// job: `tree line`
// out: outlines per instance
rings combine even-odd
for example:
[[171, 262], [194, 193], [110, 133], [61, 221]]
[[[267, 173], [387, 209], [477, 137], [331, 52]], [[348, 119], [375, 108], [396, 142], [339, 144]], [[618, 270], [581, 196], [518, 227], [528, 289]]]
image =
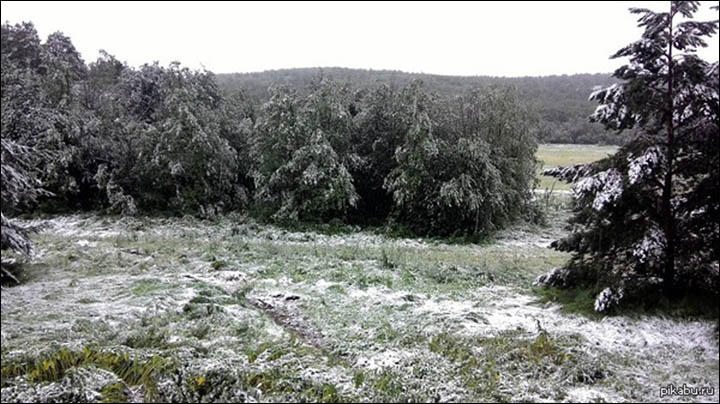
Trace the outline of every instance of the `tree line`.
[[133, 68], [106, 53], [87, 65], [66, 35], [54, 33], [42, 43], [32, 23], [2, 25], [2, 247], [28, 252], [31, 246], [20, 230], [5, 217], [24, 212], [98, 210], [119, 214], [158, 213], [211, 217], [222, 212], [243, 211], [280, 224], [304, 221], [387, 224], [421, 235], [485, 235], [521, 217], [538, 218], [532, 199], [536, 161], [535, 119], [511, 88], [501, 87], [474, 88], [452, 98], [431, 91], [418, 80], [396, 89], [381, 83], [359, 89], [319, 76], [305, 87], [271, 86], [268, 101], [256, 105], [244, 91], [222, 91], [212, 72], [191, 70], [174, 63], [164, 68], [156, 63]]
[[319, 74], [345, 84], [354, 89], [366, 88], [382, 83], [394, 89], [401, 88], [416, 80], [421, 80], [428, 90], [449, 97], [463, 94], [477, 87], [500, 86], [514, 87], [517, 91], [519, 100], [535, 113], [538, 119], [536, 136], [541, 143], [613, 144], [622, 145], [632, 136], [630, 132], [619, 134], [587, 119], [595, 107], [595, 103], [587, 97], [596, 86], [606, 87], [619, 81], [609, 74], [583, 74], [534, 77], [447, 76], [396, 71], [355, 69], [331, 67], [327, 68], [298, 68], [249, 73], [218, 74], [217, 78], [220, 88], [230, 91], [243, 90], [255, 103], [263, 103], [271, 97], [267, 90], [270, 86], [279, 84], [299, 88], [307, 88]]

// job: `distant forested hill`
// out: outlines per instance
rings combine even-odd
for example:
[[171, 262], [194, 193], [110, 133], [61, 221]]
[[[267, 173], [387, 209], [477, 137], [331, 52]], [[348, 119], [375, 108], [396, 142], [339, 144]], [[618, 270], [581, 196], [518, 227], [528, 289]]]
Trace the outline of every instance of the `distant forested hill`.
[[379, 83], [387, 84], [393, 87], [402, 87], [416, 79], [422, 80], [428, 90], [448, 96], [459, 95], [469, 88], [480, 86], [501, 85], [514, 86], [519, 92], [523, 101], [537, 112], [540, 122], [538, 136], [540, 142], [559, 143], [586, 143], [623, 144], [629, 134], [620, 135], [606, 130], [599, 124], [589, 123], [587, 118], [594, 110], [597, 104], [587, 99], [595, 86], [608, 86], [616, 81], [608, 74], [585, 74], [537, 77], [521, 77], [515, 78], [480, 76], [448, 76], [402, 72], [398, 71], [353, 69], [332, 67], [333, 68], [299, 68], [250, 73], [217, 74], [217, 80], [221, 88], [230, 92], [242, 90], [257, 102], [262, 103], [269, 99], [268, 88], [273, 85], [286, 85], [301, 89], [308, 88], [312, 82], [322, 76], [344, 83], [355, 89], [367, 88]]

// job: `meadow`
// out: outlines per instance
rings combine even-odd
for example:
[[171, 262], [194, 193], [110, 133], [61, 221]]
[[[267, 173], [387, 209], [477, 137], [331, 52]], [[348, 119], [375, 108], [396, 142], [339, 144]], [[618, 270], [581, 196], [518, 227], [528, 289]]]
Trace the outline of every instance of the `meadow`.
[[[566, 234], [569, 194], [556, 193], [545, 226], [518, 223], [479, 244], [455, 243], [440, 239], [402, 238], [352, 227], [299, 232], [259, 223], [247, 216], [231, 214], [214, 219], [100, 216], [89, 214], [27, 218], [22, 224], [37, 228], [34, 238], [38, 252], [22, 273], [22, 285], [2, 289], [2, 402], [96, 401], [265, 402], [300, 401], [336, 402], [463, 401], [674, 401], [685, 397], [659, 397], [660, 387], [687, 382], [715, 387], [714, 396], [700, 398], [718, 402], [718, 350], [715, 323], [703, 320], [634, 315], [601, 317], [582, 310], [571, 311], [533, 287], [535, 277], [563, 264], [570, 255], [547, 248], [550, 242]], [[538, 156], [549, 165], [591, 161], [613, 151], [609, 147], [541, 146]]]
[[542, 163], [538, 171], [538, 176], [540, 183], [537, 189], [545, 191], [546, 189], [566, 191], [571, 189], [571, 184], [567, 184], [552, 177], [541, 175], [542, 171], [549, 168], [564, 166], [569, 166], [599, 160], [613, 154], [618, 150], [618, 146], [606, 145], [555, 144], [540, 144], [536, 155], [537, 159]]

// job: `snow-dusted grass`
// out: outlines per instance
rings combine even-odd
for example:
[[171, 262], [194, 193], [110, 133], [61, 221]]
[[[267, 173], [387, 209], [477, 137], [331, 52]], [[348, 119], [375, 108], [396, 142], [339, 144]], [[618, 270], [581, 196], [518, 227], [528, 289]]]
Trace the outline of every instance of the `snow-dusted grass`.
[[[575, 401], [672, 401], [690, 398], [659, 396], [660, 388], [671, 384], [715, 387], [715, 396], [697, 399], [718, 402], [718, 347], [712, 323], [661, 318], [615, 317], [593, 320], [563, 312], [555, 303], [541, 304], [531, 291], [532, 279], [567, 260], [567, 255], [544, 248], [561, 233], [563, 211], [556, 211], [550, 227], [519, 225], [500, 233], [484, 245], [455, 245], [419, 239], [394, 239], [366, 232], [337, 235], [290, 232], [240, 217], [225, 217], [213, 222], [190, 219], [109, 218], [83, 214], [32, 221], [44, 230], [35, 235], [39, 254], [26, 268], [23, 285], [2, 290], [2, 401], [109, 399], [175, 401]], [[58, 353], [64, 348], [79, 354], [87, 348], [110, 356], [87, 359], [49, 377], [37, 369], [63, 362]], [[111, 361], [127, 353], [137, 369], [146, 369], [155, 357], [165, 366], [143, 380], [118, 372]]]

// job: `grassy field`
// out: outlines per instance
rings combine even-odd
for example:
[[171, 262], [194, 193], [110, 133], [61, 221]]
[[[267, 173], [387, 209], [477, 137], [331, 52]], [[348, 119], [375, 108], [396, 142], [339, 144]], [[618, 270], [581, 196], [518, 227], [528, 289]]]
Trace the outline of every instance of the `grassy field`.
[[544, 144], [539, 146], [537, 157], [543, 164], [538, 173], [540, 180], [539, 190], [551, 189], [558, 190], [570, 190], [572, 185], [556, 180], [555, 178], [541, 175], [540, 174], [544, 169], [561, 166], [567, 166], [599, 160], [613, 154], [617, 151], [617, 146], [574, 145], [572, 144]]
[[[291, 232], [234, 214], [209, 221], [190, 218], [126, 218], [90, 215], [57, 216], [24, 221], [40, 230], [34, 235], [39, 253], [22, 274], [23, 284], [2, 290], [2, 402], [106, 401], [241, 402], [312, 401], [316, 402], [491, 401], [697, 401], [687, 397], [659, 397], [660, 388], [671, 384], [715, 387], [714, 396], [699, 398], [711, 402], [718, 400], [718, 348], [714, 322], [637, 316], [593, 317], [571, 314], [536, 294], [531, 285], [536, 276], [564, 263], [568, 255], [546, 248], [551, 241], [563, 236], [568, 194], [556, 195], [547, 228], [519, 223], [481, 244], [451, 244], [423, 239], [395, 238], [363, 231], [331, 235], [314, 232]], [[542, 148], [540, 153], [565, 164], [577, 155], [553, 153], [554, 146]]]

